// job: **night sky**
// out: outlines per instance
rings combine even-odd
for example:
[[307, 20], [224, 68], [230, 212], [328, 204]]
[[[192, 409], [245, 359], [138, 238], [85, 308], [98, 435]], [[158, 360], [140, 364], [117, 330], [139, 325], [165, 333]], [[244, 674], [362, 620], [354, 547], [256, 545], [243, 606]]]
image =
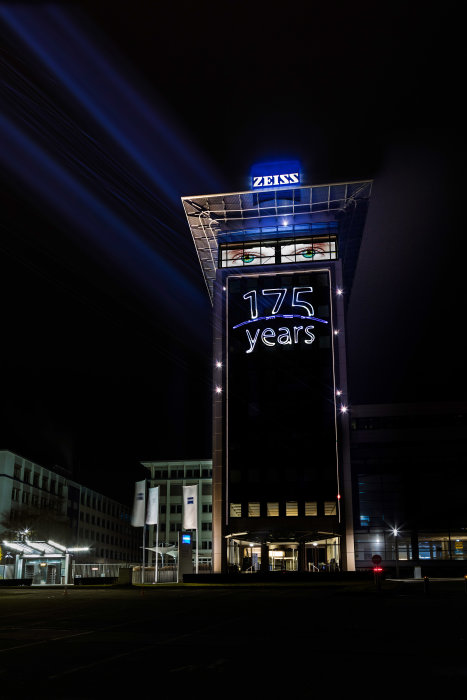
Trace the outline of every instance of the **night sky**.
[[350, 403], [465, 399], [467, 385], [463, 358], [465, 293], [463, 263], [463, 134], [460, 92], [462, 81], [455, 17], [414, 6], [382, 9], [378, 3], [190, 3], [79, 3], [63, 5], [5, 4], [0, 8], [1, 50], [0, 154], [1, 176], [0, 284], [0, 449], [9, 449], [50, 468], [57, 464], [73, 469], [74, 480], [130, 503], [135, 479], [146, 476], [139, 460], [202, 459], [211, 457], [211, 306], [179, 197], [247, 189], [249, 169], [254, 162], [300, 159], [309, 184], [374, 178], [374, 189], [348, 314]]

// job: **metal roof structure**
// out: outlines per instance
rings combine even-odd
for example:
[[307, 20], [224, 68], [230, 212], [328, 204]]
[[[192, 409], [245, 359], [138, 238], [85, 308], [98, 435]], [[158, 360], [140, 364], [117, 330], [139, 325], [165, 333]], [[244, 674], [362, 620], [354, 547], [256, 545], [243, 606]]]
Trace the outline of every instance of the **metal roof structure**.
[[7, 548], [26, 557], [45, 557], [50, 556], [55, 557], [60, 556], [64, 557], [67, 553], [71, 553], [79, 551], [88, 551], [89, 547], [74, 547], [68, 548], [60, 544], [54, 542], [50, 540], [46, 542], [44, 541], [33, 542], [27, 539], [23, 540], [17, 541], [3, 541], [3, 545]]
[[246, 236], [258, 239], [269, 235], [285, 236], [308, 227], [311, 232], [321, 225], [338, 225], [341, 255], [343, 261], [344, 277], [350, 285], [357, 258], [372, 185], [372, 180], [358, 181], [312, 186], [266, 188], [254, 191], [182, 197], [182, 201], [211, 300], [213, 299], [213, 288], [218, 266], [218, 252], [219, 240], [228, 235], [229, 240], [241, 240]]

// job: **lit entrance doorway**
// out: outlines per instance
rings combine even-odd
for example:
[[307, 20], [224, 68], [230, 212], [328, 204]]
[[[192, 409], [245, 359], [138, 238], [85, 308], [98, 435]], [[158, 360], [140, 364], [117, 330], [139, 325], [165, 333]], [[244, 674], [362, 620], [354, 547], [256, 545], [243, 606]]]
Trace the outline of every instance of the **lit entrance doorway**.
[[319, 539], [306, 543], [305, 548], [306, 570], [310, 572], [329, 571], [335, 571], [339, 570], [340, 554], [340, 546], [339, 537], [331, 537], [324, 539]]
[[292, 544], [282, 545], [273, 545], [269, 547], [269, 571], [298, 571], [298, 544]]

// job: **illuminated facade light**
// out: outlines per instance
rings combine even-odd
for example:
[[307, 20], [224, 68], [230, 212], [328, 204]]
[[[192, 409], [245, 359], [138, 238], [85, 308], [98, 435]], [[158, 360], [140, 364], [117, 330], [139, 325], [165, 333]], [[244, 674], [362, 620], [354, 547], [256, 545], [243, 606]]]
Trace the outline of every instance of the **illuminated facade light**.
[[343, 414], [346, 414], [348, 411], [348, 407], [346, 405], [342, 405], [340, 408], [340, 412]]
[[336, 389], [336, 396], [341, 396], [342, 394], [342, 390], [338, 389], [337, 391]]
[[339, 296], [341, 296], [343, 294], [343, 290], [341, 288], [337, 288], [336, 290], [336, 294]]
[[216, 386], [216, 389], [215, 390], [217, 394], [223, 393], [222, 392], [222, 388], [220, 386]]
[[216, 363], [216, 367], [219, 368], [223, 367], [222, 366], [222, 362], [221, 361], [217, 361]]
[[334, 331], [334, 335], [336, 336], [339, 335], [340, 332], [339, 329], [335, 329]]

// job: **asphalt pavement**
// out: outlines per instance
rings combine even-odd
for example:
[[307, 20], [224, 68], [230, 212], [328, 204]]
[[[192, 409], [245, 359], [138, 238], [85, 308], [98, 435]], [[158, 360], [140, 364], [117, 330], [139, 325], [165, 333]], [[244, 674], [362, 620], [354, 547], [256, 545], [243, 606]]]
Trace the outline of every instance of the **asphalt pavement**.
[[428, 589], [420, 582], [384, 581], [380, 590], [372, 583], [219, 585], [165, 585], [125, 588], [107, 587], [83, 588], [0, 588], [0, 694], [9, 698], [127, 698], [183, 698], [195, 691], [205, 697], [236, 696], [283, 697], [284, 692], [307, 697], [342, 695], [343, 689], [356, 688], [359, 693], [398, 697], [402, 692], [433, 690], [437, 686], [460, 692], [467, 681], [466, 625], [467, 593], [463, 579], [430, 581]]

